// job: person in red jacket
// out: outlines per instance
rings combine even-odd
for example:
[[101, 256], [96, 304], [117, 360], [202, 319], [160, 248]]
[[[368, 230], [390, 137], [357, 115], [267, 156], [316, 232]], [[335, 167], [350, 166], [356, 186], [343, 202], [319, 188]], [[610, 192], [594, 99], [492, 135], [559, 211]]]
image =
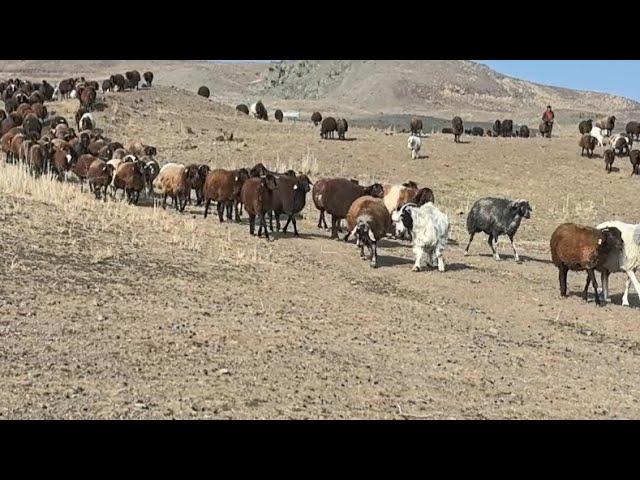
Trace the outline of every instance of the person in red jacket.
[[546, 111], [544, 112], [542, 116], [542, 120], [545, 122], [553, 123], [554, 121], [554, 113], [552, 110], [550, 105], [548, 105]]

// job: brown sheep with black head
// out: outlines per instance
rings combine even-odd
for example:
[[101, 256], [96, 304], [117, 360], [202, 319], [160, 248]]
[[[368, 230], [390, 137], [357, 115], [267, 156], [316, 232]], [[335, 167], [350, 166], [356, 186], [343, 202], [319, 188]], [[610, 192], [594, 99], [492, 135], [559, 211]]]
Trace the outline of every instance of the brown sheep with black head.
[[249, 217], [250, 234], [254, 235], [254, 227], [256, 216], [259, 220], [258, 237], [260, 237], [263, 230], [267, 241], [269, 237], [265, 216], [269, 212], [273, 210], [274, 192], [277, 187], [276, 179], [273, 175], [269, 174], [263, 177], [250, 178], [243, 183], [240, 198]]
[[231, 208], [235, 208], [235, 221], [240, 222], [240, 213], [239, 209], [240, 193], [243, 185], [249, 177], [248, 169], [242, 168], [241, 169], [232, 171], [221, 169], [216, 169], [208, 173], [205, 182], [203, 190], [203, 195], [205, 203], [205, 208], [204, 217], [207, 217], [209, 208], [212, 201], [217, 202], [217, 209], [220, 223], [224, 221], [224, 212], [225, 206], [227, 211], [227, 219], [232, 221]]

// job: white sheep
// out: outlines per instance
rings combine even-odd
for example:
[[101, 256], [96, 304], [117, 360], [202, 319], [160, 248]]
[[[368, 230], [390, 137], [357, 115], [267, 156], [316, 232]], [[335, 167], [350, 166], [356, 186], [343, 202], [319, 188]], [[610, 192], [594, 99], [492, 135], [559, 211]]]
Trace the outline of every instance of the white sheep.
[[630, 284], [632, 283], [636, 292], [640, 295], [640, 285], [634, 271], [640, 266], [640, 224], [632, 224], [619, 221], [608, 221], [600, 224], [595, 228], [601, 229], [609, 227], [614, 227], [620, 230], [624, 246], [621, 256], [613, 261], [606, 264], [607, 271], [601, 271], [601, 277], [604, 300], [606, 302], [608, 298], [608, 278], [610, 273], [619, 272], [625, 272], [628, 276], [622, 301], [622, 305], [629, 306], [628, 296]]
[[411, 151], [411, 155], [412, 159], [416, 159], [418, 156], [421, 146], [421, 141], [420, 137], [412, 135], [408, 138], [408, 144], [407, 142], [408, 149], [412, 150]]
[[438, 210], [433, 203], [429, 202], [419, 207], [410, 203], [393, 212], [392, 217], [396, 230], [400, 234], [407, 230], [411, 235], [415, 261], [413, 271], [419, 272], [423, 264], [422, 260], [425, 252], [428, 256], [428, 264], [433, 267], [437, 266], [439, 271], [443, 272], [445, 268], [443, 257], [443, 252], [448, 241], [450, 225], [447, 215]]
[[598, 140], [599, 146], [602, 147], [604, 146], [604, 139], [605, 137], [602, 132], [602, 129], [594, 126], [590, 132], [590, 135], [594, 137]]

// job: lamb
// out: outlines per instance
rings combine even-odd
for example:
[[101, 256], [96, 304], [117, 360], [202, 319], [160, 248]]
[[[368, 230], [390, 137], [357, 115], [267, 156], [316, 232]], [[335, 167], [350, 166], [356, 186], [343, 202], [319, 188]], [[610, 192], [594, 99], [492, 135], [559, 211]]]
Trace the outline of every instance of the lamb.
[[419, 272], [422, 268], [424, 255], [427, 254], [427, 261], [433, 268], [437, 265], [439, 272], [445, 272], [443, 253], [446, 246], [450, 231], [450, 225], [447, 215], [438, 210], [431, 202], [418, 207], [414, 204], [406, 204], [399, 210], [393, 212], [392, 217], [396, 231], [402, 235], [405, 231], [411, 235], [413, 248], [415, 256], [414, 272]]
[[631, 146], [631, 142], [630, 138], [625, 135], [627, 134], [617, 134], [610, 138], [610, 145], [614, 152], [620, 155], [625, 154], [625, 150], [627, 155], [630, 153]]
[[382, 198], [385, 193], [381, 184], [375, 183], [367, 187], [355, 184], [349, 180], [344, 178], [333, 178], [324, 180], [316, 192], [317, 183], [314, 187], [314, 192], [313, 194], [315, 206], [320, 210], [322, 218], [325, 211], [332, 216], [331, 238], [338, 238], [337, 231], [341, 219], [345, 218], [351, 205], [356, 198], [366, 195]]
[[609, 136], [615, 125], [616, 117], [614, 116], [610, 116], [605, 119], [599, 119], [595, 124], [596, 127], [600, 128], [605, 136]]
[[589, 133], [589, 135], [596, 138], [600, 147], [604, 147], [604, 138], [605, 138], [600, 127], [594, 126]]
[[211, 97], [210, 96], [210, 92], [209, 88], [205, 86], [202, 86], [198, 89], [197, 94], [198, 95], [207, 98]]
[[588, 134], [583, 134], [578, 144], [581, 148], [581, 156], [584, 156], [585, 149], [589, 158], [592, 158], [593, 153], [595, 149], [597, 142], [597, 138], [592, 136]]
[[240, 104], [236, 106], [236, 111], [239, 112], [246, 114], [244, 115], [249, 115], [249, 109], [247, 105], [243, 104]]
[[[297, 214], [304, 209], [306, 202], [306, 195], [310, 190], [313, 184], [309, 178], [304, 174], [298, 174], [297, 176], [281, 175], [275, 177], [277, 186], [274, 192], [272, 207], [272, 212], [276, 217], [277, 231], [280, 231], [280, 222], [279, 218], [281, 214], [287, 214], [287, 220], [283, 229], [283, 234], [286, 234], [289, 223], [292, 222], [295, 236], [299, 236], [295, 216]], [[270, 225], [272, 232], [274, 228]], [[272, 223], [270, 217], [270, 224]]]
[[102, 195], [103, 201], [106, 202], [107, 196], [107, 187], [111, 184], [114, 174], [114, 167], [103, 160], [97, 159], [89, 167], [87, 175], [87, 180], [97, 199]]
[[595, 227], [599, 230], [608, 229], [616, 229], [620, 231], [623, 244], [622, 250], [620, 256], [610, 255], [608, 261], [597, 268], [601, 273], [601, 279], [604, 304], [608, 299], [608, 278], [611, 273], [622, 272], [626, 273], [628, 278], [626, 282], [625, 289], [622, 299], [622, 306], [629, 306], [628, 295], [630, 286], [632, 283], [636, 293], [640, 293], [640, 284], [635, 274], [636, 269], [640, 266], [640, 224], [632, 224], [619, 221], [607, 221], [600, 224]]
[[630, 135], [632, 140], [634, 139], [634, 135], [636, 140], [640, 140], [640, 122], [630, 121], [632, 122], [628, 122], [625, 129], [626, 133]]
[[500, 256], [496, 251], [497, 242], [500, 235], [507, 235], [510, 240], [516, 262], [520, 261], [514, 241], [514, 237], [520, 225], [522, 218], [529, 219], [533, 210], [528, 201], [523, 199], [512, 201], [508, 199], [487, 197], [476, 200], [469, 213], [467, 219], [467, 230], [470, 235], [470, 239], [463, 255], [468, 255], [469, 248], [476, 233], [481, 232], [488, 234], [488, 242], [495, 260], [500, 260]]
[[603, 154], [603, 156], [605, 164], [605, 170], [609, 173], [611, 173], [613, 164], [615, 159], [615, 155], [612, 149], [606, 149]]
[[462, 134], [464, 130], [463, 123], [462, 119], [458, 116], [457, 116], [452, 119], [452, 129], [454, 136], [454, 141], [455, 143], [459, 143], [460, 137]]
[[259, 221], [258, 237], [260, 237], [263, 230], [267, 240], [269, 240], [269, 236], [265, 218], [265, 214], [273, 210], [274, 191], [277, 187], [276, 180], [273, 175], [269, 174], [263, 177], [249, 178], [243, 183], [240, 195], [240, 199], [249, 216], [250, 235], [254, 235], [254, 227], [256, 216], [258, 217]]
[[592, 119], [588, 119], [588, 120], [581, 121], [579, 124], [579, 133], [583, 135], [590, 132], [591, 131], [593, 127], [592, 123]]
[[[559, 271], [559, 277], [560, 293], [562, 297], [567, 297], [567, 274], [569, 270], [576, 271], [587, 271], [589, 281], [594, 284], [595, 302], [598, 307], [602, 305], [599, 298], [595, 273], [595, 269], [602, 269], [604, 265], [609, 265], [614, 262], [616, 257], [621, 255], [623, 248], [623, 241], [620, 230], [616, 228], [608, 228], [598, 229], [573, 223], [563, 223], [556, 228], [551, 237], [550, 244], [552, 261]], [[587, 301], [588, 281], [583, 293], [583, 300]]]
[[[117, 189], [121, 188], [124, 189], [128, 203], [138, 204], [140, 192], [144, 189], [145, 183], [144, 163], [138, 160], [137, 161], [124, 163], [117, 168], [113, 177], [113, 186]], [[166, 203], [166, 192], [164, 199]], [[165, 208], [164, 203], [162, 208]]]
[[416, 117], [411, 118], [410, 127], [410, 132], [412, 136], [418, 136], [418, 137], [422, 135], [423, 125], [423, 123], [421, 119]]
[[629, 155], [630, 157], [630, 161], [632, 165], [632, 175], [636, 174], [640, 174], [640, 150], [634, 149], [635, 150], [631, 150]]
[[240, 193], [243, 185], [249, 177], [249, 172], [244, 168], [240, 168], [242, 169], [230, 171], [222, 169], [217, 169], [209, 172], [206, 178], [203, 190], [203, 194], [205, 205], [204, 218], [206, 218], [208, 213], [209, 207], [212, 201], [216, 201], [218, 214], [220, 223], [224, 221], [224, 208], [227, 207], [227, 219], [231, 221], [231, 208], [235, 206], [235, 221], [240, 222], [240, 213], [238, 207], [240, 197]]
[[283, 119], [283, 112], [279, 109], [277, 109], [274, 114], [275, 119], [279, 122], [281, 123]]
[[268, 121], [268, 116], [267, 111], [262, 102], [258, 100], [258, 102], [252, 104], [250, 108], [250, 112], [254, 115], [255, 118], [262, 120]]
[[339, 140], [344, 140], [345, 138], [345, 134], [348, 130], [348, 124], [346, 120], [347, 119], [341, 118], [336, 121], [336, 127], [338, 135]]
[[352, 234], [356, 237], [356, 244], [360, 249], [360, 255], [362, 259], [366, 259], [364, 252], [364, 247], [368, 247], [370, 258], [370, 266], [377, 269], [377, 242], [384, 237], [391, 227], [391, 216], [384, 203], [378, 198], [366, 195], [356, 199], [351, 205], [347, 214], [348, 233], [344, 236], [344, 241], [347, 242]]
[[143, 77], [148, 88], [151, 88], [154, 77], [154, 74], [150, 71], [148, 71], [143, 74]]
[[139, 83], [141, 79], [140, 73], [138, 71], [134, 70], [135, 71], [129, 71], [125, 73], [125, 76], [130, 85], [136, 89], [137, 91], [139, 88]]
[[316, 110], [311, 116], [311, 120], [314, 124], [314, 126], [317, 126], [322, 120], [322, 116], [319, 111], [318, 113]]
[[187, 203], [191, 205], [191, 189], [195, 190], [196, 194], [197, 205], [200, 206], [203, 201], [203, 190], [206, 177], [211, 168], [207, 165], [192, 164], [187, 166], [189, 173], [189, 190], [187, 194]]
[[334, 138], [333, 132], [337, 130], [337, 123], [334, 117], [327, 117], [322, 120], [320, 134], [321, 138], [325, 139], [330, 138]]

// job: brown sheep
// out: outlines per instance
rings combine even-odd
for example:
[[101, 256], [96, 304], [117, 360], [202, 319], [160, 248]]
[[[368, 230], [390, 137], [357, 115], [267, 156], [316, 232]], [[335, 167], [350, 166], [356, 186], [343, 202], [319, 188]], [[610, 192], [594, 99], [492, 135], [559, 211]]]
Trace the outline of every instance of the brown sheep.
[[249, 115], [249, 108], [247, 105], [243, 104], [240, 104], [236, 106], [236, 111], [239, 112], [240, 112], [246, 115]]
[[263, 177], [256, 177], [247, 179], [244, 183], [241, 190], [240, 198], [249, 217], [250, 234], [254, 236], [254, 227], [256, 216], [259, 220], [258, 238], [260, 237], [263, 230], [267, 240], [269, 240], [268, 230], [265, 218], [266, 213], [270, 212], [273, 208], [273, 203], [274, 191], [277, 187], [276, 180], [273, 175], [269, 174]]
[[92, 88], [84, 88], [80, 96], [80, 102], [81, 106], [85, 108], [88, 112], [92, 112], [96, 99], [96, 91]]
[[337, 129], [337, 123], [334, 117], [327, 117], [322, 120], [320, 136], [324, 139], [330, 138], [334, 138], [334, 133]]
[[[606, 135], [610, 135], [612, 130], [615, 126], [616, 117], [614, 116], [610, 116], [606, 118], [596, 121], [595, 126], [603, 130], [603, 134]], [[608, 133], [604, 133], [605, 130]]]
[[411, 118], [410, 127], [410, 132], [412, 135], [419, 136], [421, 135], [423, 128], [423, 123], [421, 119], [416, 117]]
[[381, 199], [374, 197], [365, 195], [356, 199], [351, 205], [346, 217], [347, 220], [348, 232], [344, 238], [345, 243], [349, 239], [350, 235], [355, 235], [356, 239], [356, 243], [360, 248], [360, 254], [362, 259], [366, 259], [364, 252], [365, 244], [370, 252], [370, 267], [377, 268], [377, 242], [384, 237], [391, 228], [391, 217], [384, 203]]
[[209, 88], [205, 86], [202, 86], [198, 89], [197, 94], [198, 95], [207, 98], [211, 97], [210, 96], [210, 92]]
[[464, 131], [463, 123], [462, 119], [458, 116], [457, 116], [452, 119], [452, 129], [454, 136], [454, 141], [455, 143], [459, 143], [460, 139], [460, 137]]
[[212, 201], [217, 202], [217, 209], [220, 223], [224, 221], [224, 208], [227, 207], [227, 219], [231, 221], [231, 208], [235, 207], [235, 221], [240, 222], [240, 214], [238, 206], [240, 198], [240, 194], [243, 184], [249, 177], [249, 172], [244, 168], [231, 171], [221, 169], [216, 169], [208, 173], [204, 183], [203, 194], [205, 205], [204, 219], [207, 217], [209, 208]]
[[200, 206], [203, 201], [203, 189], [205, 180], [210, 168], [208, 165], [200, 164], [192, 164], [187, 166], [189, 173], [189, 191], [187, 194], [187, 203], [191, 205], [191, 190], [195, 190], [196, 194], [197, 205]]
[[567, 298], [567, 274], [569, 270], [576, 271], [587, 271], [588, 281], [583, 293], [583, 297], [586, 302], [589, 282], [593, 283], [596, 305], [600, 306], [601, 302], [598, 294], [595, 270], [601, 267], [606, 263], [610, 255], [620, 255], [623, 247], [623, 243], [620, 230], [615, 227], [600, 229], [569, 223], [565, 223], [558, 226], [551, 236], [550, 244], [552, 261], [559, 271], [560, 295]]
[[96, 157], [90, 154], [84, 154], [79, 156], [75, 162], [72, 162], [71, 171], [80, 179], [81, 187], [81, 193], [83, 190], [83, 186], [85, 178], [86, 179], [90, 165], [96, 160], [98, 160]]
[[591, 158], [596, 147], [597, 143], [597, 139], [589, 134], [588, 133], [581, 136], [579, 143], [580, 148], [581, 146], [581, 156], [584, 156], [585, 149], [589, 158]]
[[630, 151], [630, 161], [632, 165], [632, 175], [636, 174], [640, 174], [640, 150], [635, 149]]
[[177, 211], [183, 212], [186, 206], [186, 198], [190, 191], [190, 182], [191, 178], [189, 169], [182, 164], [174, 163], [170, 163], [163, 166], [155, 180], [153, 182], [154, 190], [163, 195], [162, 209], [166, 209], [166, 200], [168, 196], [172, 198], [172, 202]]
[[147, 145], [137, 141], [131, 141], [126, 146], [126, 150], [131, 153], [138, 157], [149, 156], [157, 156], [157, 150], [155, 147]]
[[101, 196], [106, 203], [107, 198], [107, 189], [113, 179], [114, 167], [100, 159], [96, 159], [90, 166], [87, 175], [87, 180], [97, 199]]
[[103, 148], [108, 145], [106, 141], [102, 139], [98, 139], [100, 140], [95, 140], [91, 141], [88, 147], [88, 151], [93, 155], [98, 156]]
[[117, 169], [113, 177], [113, 185], [116, 191], [119, 189], [124, 189], [127, 199], [127, 203], [137, 204], [139, 199], [140, 191], [144, 190], [145, 184], [144, 162], [139, 161], [122, 163]]
[[629, 134], [631, 139], [635, 139], [640, 140], [640, 122], [632, 121], [627, 123], [625, 130], [627, 134]]
[[603, 156], [605, 164], [605, 170], [609, 173], [611, 173], [613, 164], [615, 160], [615, 155], [612, 149], [606, 149], [603, 154]]
[[295, 216], [297, 214], [304, 209], [306, 202], [306, 195], [310, 190], [310, 186], [314, 184], [305, 174], [301, 174], [292, 176], [286, 174], [276, 176], [277, 184], [273, 200], [273, 211], [270, 213], [270, 228], [273, 232], [272, 218], [272, 212], [276, 216], [277, 231], [280, 231], [280, 214], [287, 214], [287, 219], [282, 234], [286, 234], [289, 223], [292, 222], [294, 230], [294, 235], [298, 236], [297, 226]]
[[317, 126], [322, 120], [322, 116], [319, 111], [318, 113], [316, 110], [311, 116], [311, 120], [314, 124], [314, 126]]
[[70, 170], [72, 163], [73, 158], [71, 154], [67, 151], [60, 149], [56, 149], [53, 154], [52, 162], [51, 167], [52, 172], [56, 174], [59, 181], [61, 181], [66, 178], [66, 173]]
[[45, 173], [48, 169], [49, 164], [50, 166], [53, 153], [53, 146], [50, 142], [44, 145], [35, 142], [30, 148], [28, 157], [28, 161], [31, 171], [38, 175]]
[[[341, 219], [345, 218], [348, 211], [351, 205], [356, 198], [366, 195], [382, 198], [384, 193], [382, 185], [377, 183], [367, 187], [357, 185], [345, 178], [333, 178], [327, 179], [323, 182], [318, 181], [314, 187], [314, 202], [322, 215], [325, 211], [332, 216], [331, 238], [337, 238], [339, 224]], [[321, 184], [319, 189], [316, 189], [319, 183]]]

